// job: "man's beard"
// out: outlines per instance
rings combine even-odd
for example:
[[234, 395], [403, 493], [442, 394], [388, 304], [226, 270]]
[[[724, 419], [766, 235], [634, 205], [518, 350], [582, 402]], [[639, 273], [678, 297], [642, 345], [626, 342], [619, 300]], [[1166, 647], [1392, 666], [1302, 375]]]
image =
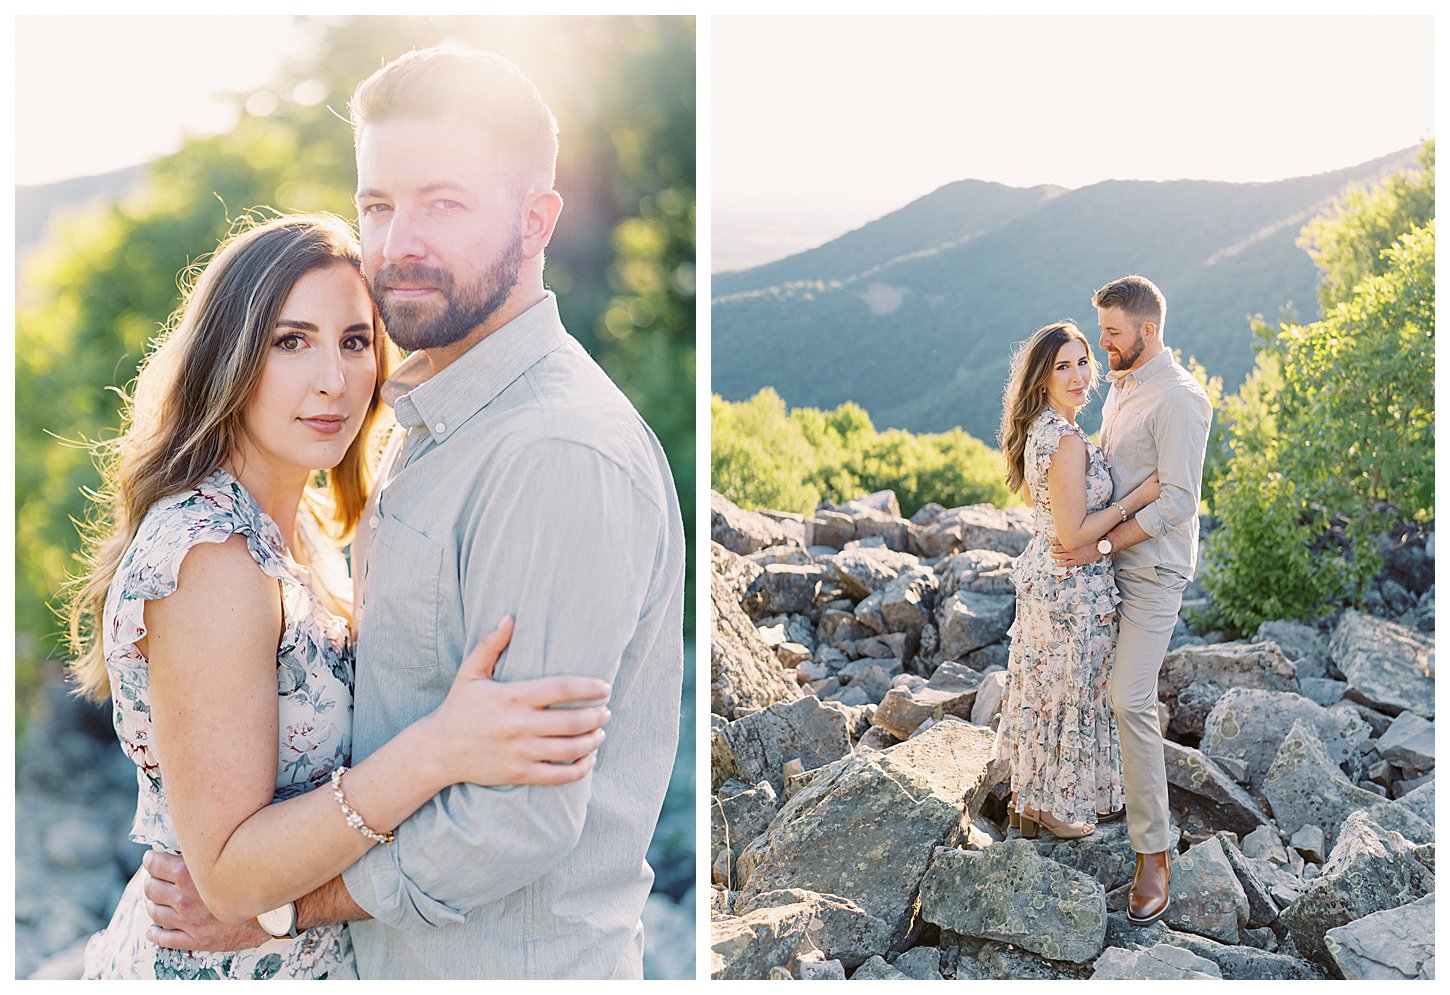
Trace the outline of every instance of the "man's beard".
[[[455, 344], [484, 323], [502, 307], [517, 282], [521, 261], [521, 233], [517, 231], [496, 262], [475, 281], [457, 289], [453, 276], [446, 270], [420, 264], [386, 265], [379, 270], [371, 283], [371, 291], [390, 338], [404, 350], [431, 349]], [[440, 312], [429, 302], [402, 302], [389, 299], [386, 290], [400, 284], [406, 286], [420, 284], [435, 287], [444, 297], [447, 306]]]
[[1110, 368], [1115, 371], [1122, 371], [1130, 369], [1137, 361], [1143, 352], [1145, 345], [1144, 337], [1140, 331], [1136, 336], [1135, 342], [1130, 351], [1121, 351], [1117, 353], [1109, 352]]

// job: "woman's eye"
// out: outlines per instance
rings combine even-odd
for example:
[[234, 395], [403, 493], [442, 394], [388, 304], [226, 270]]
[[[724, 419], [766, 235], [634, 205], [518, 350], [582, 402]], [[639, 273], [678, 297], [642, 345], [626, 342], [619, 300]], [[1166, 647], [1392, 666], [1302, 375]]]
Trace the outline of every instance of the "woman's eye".
[[277, 339], [274, 345], [283, 351], [298, 351], [302, 344], [301, 337], [292, 332]]
[[353, 352], [365, 352], [371, 348], [371, 339], [365, 336], [358, 335], [348, 337], [344, 343], [344, 347]]

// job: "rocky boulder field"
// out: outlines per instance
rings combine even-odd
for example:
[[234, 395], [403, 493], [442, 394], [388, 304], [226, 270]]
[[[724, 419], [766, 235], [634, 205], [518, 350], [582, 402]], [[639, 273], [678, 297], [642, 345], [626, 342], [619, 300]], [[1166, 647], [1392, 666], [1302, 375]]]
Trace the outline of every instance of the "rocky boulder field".
[[[1029, 540], [1029, 513], [1022, 508], [928, 506], [906, 520], [890, 491], [801, 515], [743, 510], [712, 494], [711, 791], [711, 977], [719, 979], [1083, 979], [1394, 979], [1434, 977], [1434, 607], [1432, 534], [1393, 545], [1366, 612], [1350, 610], [1311, 622], [1269, 621], [1248, 641], [1193, 631], [1181, 617], [1160, 676], [1159, 694], [1175, 839], [1171, 912], [1149, 928], [1132, 925], [1123, 914], [1135, 861], [1123, 821], [1106, 824], [1083, 840], [1025, 839], [1007, 829], [1005, 773], [991, 759], [1015, 605], [1010, 565]], [[1190, 584], [1183, 614], [1204, 603], [1204, 591]]]

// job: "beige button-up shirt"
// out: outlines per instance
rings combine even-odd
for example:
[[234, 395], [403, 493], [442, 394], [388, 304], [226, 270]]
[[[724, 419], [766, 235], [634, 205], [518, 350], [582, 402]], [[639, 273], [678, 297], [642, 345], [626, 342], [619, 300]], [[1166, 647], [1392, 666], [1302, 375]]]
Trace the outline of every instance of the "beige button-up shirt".
[[1102, 448], [1108, 460], [1114, 484], [1114, 500], [1120, 500], [1157, 470], [1161, 486], [1160, 498], [1136, 514], [1137, 522], [1151, 538], [1115, 553], [1115, 564], [1120, 571], [1145, 566], [1168, 570], [1190, 580], [1195, 572], [1199, 530], [1198, 511], [1206, 444], [1213, 413], [1209, 398], [1196, 380], [1166, 350], [1119, 380], [1108, 392], [1103, 411]]
[[395, 845], [375, 847], [342, 875], [352, 898], [375, 919], [351, 924], [361, 978], [639, 978], [642, 971], [642, 912], [654, 877], [644, 857], [662, 804], [676, 748], [683, 666], [684, 533], [670, 470], [657, 439], [620, 391], [562, 327], [552, 294], [430, 378], [425, 356], [409, 357], [385, 391], [400, 423], [354, 547], [358, 628], [353, 755], [359, 760], [443, 701], [462, 659], [507, 613], [516, 616], [515, 633], [494, 674], [501, 681], [554, 674], [589, 674], [612, 683], [612, 717], [596, 768], [584, 779], [565, 786], [450, 786], [397, 828]]

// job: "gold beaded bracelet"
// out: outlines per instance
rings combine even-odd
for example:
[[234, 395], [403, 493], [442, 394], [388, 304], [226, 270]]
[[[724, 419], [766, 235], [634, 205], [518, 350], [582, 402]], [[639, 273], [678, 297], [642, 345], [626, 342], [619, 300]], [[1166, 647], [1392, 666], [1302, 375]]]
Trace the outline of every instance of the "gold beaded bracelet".
[[1119, 511], [1123, 522], [1126, 522], [1128, 515], [1126, 511], [1119, 502], [1113, 502], [1111, 507], [1115, 507]]
[[331, 772], [332, 795], [338, 803], [348, 825], [361, 833], [364, 837], [381, 844], [393, 844], [395, 840], [394, 834], [390, 832], [380, 834], [368, 827], [361, 816], [346, 801], [341, 784], [342, 778], [349, 768], [340, 765]]

